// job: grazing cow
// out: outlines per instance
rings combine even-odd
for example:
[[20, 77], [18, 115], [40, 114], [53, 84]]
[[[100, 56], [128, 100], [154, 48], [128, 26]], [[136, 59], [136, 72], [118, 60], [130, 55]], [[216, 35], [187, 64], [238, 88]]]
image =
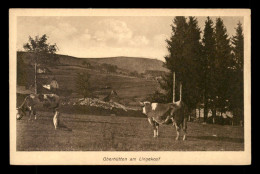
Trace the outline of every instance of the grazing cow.
[[34, 116], [35, 120], [37, 119], [36, 114], [36, 108], [42, 105], [45, 107], [47, 107], [53, 109], [53, 112], [56, 110], [54, 109], [59, 107], [60, 99], [56, 94], [29, 94], [24, 100], [20, 107], [17, 108], [17, 120], [19, 120], [24, 116], [26, 115], [26, 111], [29, 111], [29, 120], [31, 120], [32, 113]]
[[158, 137], [159, 129], [159, 124], [167, 124], [167, 125], [171, 124], [176, 127], [177, 135], [176, 140], [180, 139], [179, 138], [180, 130], [182, 129], [184, 133], [183, 140], [187, 139], [186, 138], [187, 121], [187, 117], [185, 115], [186, 107], [182, 101], [178, 101], [178, 102], [163, 104], [159, 103], [141, 102], [140, 103], [143, 108], [143, 112], [148, 118], [149, 123], [151, 124], [154, 130], [154, 137]]

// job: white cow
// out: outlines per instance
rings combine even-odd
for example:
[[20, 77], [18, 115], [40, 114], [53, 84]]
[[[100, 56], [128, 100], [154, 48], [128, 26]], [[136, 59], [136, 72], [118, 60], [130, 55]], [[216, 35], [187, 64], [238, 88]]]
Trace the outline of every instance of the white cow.
[[177, 102], [164, 104], [160, 103], [140, 102], [140, 103], [143, 108], [143, 114], [147, 115], [149, 123], [151, 124], [154, 130], [154, 137], [158, 137], [159, 133], [159, 124], [171, 124], [176, 127], [177, 135], [176, 140], [178, 140], [179, 139], [180, 129], [182, 129], [184, 133], [183, 140], [187, 139], [186, 138], [187, 122], [187, 112], [186, 107], [182, 101]]

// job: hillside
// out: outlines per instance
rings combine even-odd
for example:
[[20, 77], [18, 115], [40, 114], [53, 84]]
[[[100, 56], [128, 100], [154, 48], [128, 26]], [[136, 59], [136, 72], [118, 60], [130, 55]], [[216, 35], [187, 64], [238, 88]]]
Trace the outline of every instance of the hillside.
[[[88, 62], [89, 63], [94, 66], [105, 63], [105, 64], [116, 65], [118, 68], [127, 70], [133, 72], [133, 71], [137, 71], [139, 73], [143, 73], [148, 70], [167, 71], [167, 69], [162, 66], [163, 62], [159, 60], [155, 59], [146, 58], [128, 57], [117, 57], [97, 58], [79, 58], [71, 56], [63, 55], [58, 55], [60, 60], [60, 63], [63, 64], [81, 66], [84, 61]], [[17, 56], [19, 57], [23, 56], [26, 62], [28, 61], [31, 53], [21, 52], [17, 52]]]
[[[148, 78], [144, 75], [143, 77], [137, 76], [131, 76], [129, 72], [125, 74], [120, 72], [126, 68], [130, 71], [141, 70], [141, 66], [135, 64], [145, 64], [143, 70], [144, 71], [149, 68], [148, 65], [152, 65], [152, 68], [156, 68], [160, 62], [160, 61], [142, 58], [139, 62], [139, 58], [122, 58], [124, 62], [129, 62], [129, 63], [120, 63], [119, 57], [115, 58], [89, 59], [77, 58], [69, 56], [60, 55], [60, 64], [55, 66], [49, 66], [50, 73], [42, 74], [37, 74], [38, 82], [39, 86], [49, 84], [52, 78], [55, 77], [58, 83], [61, 90], [68, 90], [73, 93], [69, 94], [70, 98], [78, 97], [82, 97], [77, 94], [75, 86], [75, 81], [77, 78], [77, 74], [87, 71], [90, 76], [90, 92], [92, 96], [102, 99], [108, 95], [112, 90], [116, 91], [119, 97], [119, 103], [130, 106], [139, 106], [139, 101], [143, 101], [145, 100], [159, 88], [159, 85], [155, 78]], [[18, 84], [23, 87], [18, 87], [18, 93], [22, 94], [31, 93], [23, 86], [28, 86], [32, 90], [35, 88], [31, 85], [34, 85], [34, 67], [27, 65], [30, 59], [31, 53], [18, 52], [17, 56], [17, 60], [23, 59], [26, 65], [24, 65], [23, 70], [20, 70], [21, 72], [26, 71], [27, 76], [24, 84]], [[103, 71], [101, 64], [109, 64], [118, 65], [121, 69], [115, 72], [111, 72]], [[92, 67], [84, 66], [82, 63], [85, 61], [90, 63]], [[127, 64], [130, 66], [136, 66], [137, 68], [133, 68], [125, 67], [125, 64]], [[18, 80], [22, 77], [20, 72], [18, 75]], [[148, 63], [150, 60], [152, 63]], [[123, 66], [119, 65], [123, 64]]]

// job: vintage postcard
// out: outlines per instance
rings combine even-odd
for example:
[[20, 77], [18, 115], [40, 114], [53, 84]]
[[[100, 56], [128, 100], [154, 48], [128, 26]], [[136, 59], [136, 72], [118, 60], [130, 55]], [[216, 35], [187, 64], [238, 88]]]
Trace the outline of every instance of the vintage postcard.
[[251, 165], [251, 11], [247, 9], [9, 9], [9, 39], [10, 127], [10, 164], [15, 165]]

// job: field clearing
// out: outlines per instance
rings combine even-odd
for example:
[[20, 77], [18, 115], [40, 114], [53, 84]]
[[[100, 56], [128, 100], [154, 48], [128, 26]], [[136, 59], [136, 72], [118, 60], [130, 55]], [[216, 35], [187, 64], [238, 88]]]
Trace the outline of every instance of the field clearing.
[[28, 122], [28, 115], [21, 120], [17, 120], [17, 150], [20, 151], [244, 151], [244, 138], [243, 127], [238, 126], [204, 125], [197, 123], [188, 122], [188, 132], [187, 141], [175, 141], [176, 131], [172, 126], [161, 126], [159, 132], [159, 138], [153, 138], [153, 131], [146, 118], [123, 117], [113, 116], [76, 115], [72, 114], [63, 114], [63, 119], [67, 126], [73, 130], [71, 131], [64, 129], [55, 130], [52, 122], [53, 114], [49, 112], [39, 112], [39, 120]]

